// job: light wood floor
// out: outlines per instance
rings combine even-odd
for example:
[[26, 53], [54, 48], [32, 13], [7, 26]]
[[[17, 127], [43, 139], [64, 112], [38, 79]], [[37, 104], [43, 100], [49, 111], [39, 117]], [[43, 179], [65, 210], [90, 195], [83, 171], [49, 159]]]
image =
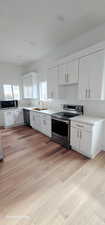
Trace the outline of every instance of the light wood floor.
[[72, 151], [68, 151], [59, 145], [49, 140], [49, 138], [38, 132], [24, 126], [17, 128], [2, 130], [2, 140], [5, 153], [5, 161], [0, 163], [0, 225], [105, 225], [105, 153], [103, 152], [98, 155], [94, 160], [89, 160], [77, 153]]

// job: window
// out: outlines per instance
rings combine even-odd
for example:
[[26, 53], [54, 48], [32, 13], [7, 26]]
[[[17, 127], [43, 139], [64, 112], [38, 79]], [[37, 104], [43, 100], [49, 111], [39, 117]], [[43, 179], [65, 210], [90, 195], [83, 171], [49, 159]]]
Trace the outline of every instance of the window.
[[39, 88], [40, 96], [40, 100], [47, 100], [47, 81], [42, 81], [41, 83], [40, 81]]
[[3, 87], [4, 94], [4, 98], [7, 100], [14, 100], [12, 99], [19, 100], [20, 98], [20, 93], [19, 86], [17, 85], [10, 85], [4, 84]]
[[5, 99], [13, 99], [12, 88], [12, 86], [10, 85], [3, 85], [4, 95]]
[[20, 100], [20, 93], [19, 86], [17, 85], [13, 85], [13, 96], [15, 100]]

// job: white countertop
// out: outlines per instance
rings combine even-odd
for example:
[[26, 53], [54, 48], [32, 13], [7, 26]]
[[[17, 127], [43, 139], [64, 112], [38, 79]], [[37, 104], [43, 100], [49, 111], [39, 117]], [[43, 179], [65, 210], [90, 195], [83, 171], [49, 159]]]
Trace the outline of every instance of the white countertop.
[[21, 105], [20, 107], [14, 108], [10, 108], [2, 109], [0, 110], [1, 112], [10, 111], [22, 109], [25, 109], [31, 111], [39, 112], [45, 114], [51, 115], [59, 111], [55, 110], [49, 109], [47, 110], [43, 110], [37, 111], [39, 110], [34, 110], [32, 109], [38, 106], [32, 106], [34, 107], [30, 106], [26, 107], [27, 106], [23, 107], [25, 106], [22, 107]]
[[38, 111], [39, 110], [34, 110], [32, 109], [36, 107], [35, 106], [33, 107], [23, 107], [23, 109], [26, 109], [32, 111], [39, 112], [45, 114], [51, 115], [57, 112], [59, 111], [53, 110], [49, 110], [51, 109], [46, 110], [42, 110]]
[[47, 110], [43, 110], [39, 112], [46, 114], [51, 115], [59, 111], [49, 110], [51, 109]]
[[88, 116], [82, 115], [84, 116], [77, 116], [70, 119], [72, 121], [80, 122], [83, 123], [93, 125], [98, 122], [104, 121], [105, 119], [105, 118], [94, 117]]

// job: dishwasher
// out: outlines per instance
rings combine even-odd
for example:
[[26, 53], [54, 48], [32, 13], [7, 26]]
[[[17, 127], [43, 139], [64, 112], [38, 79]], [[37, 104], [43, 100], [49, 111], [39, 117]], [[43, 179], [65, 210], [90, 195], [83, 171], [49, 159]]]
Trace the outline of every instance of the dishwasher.
[[27, 126], [31, 126], [30, 123], [30, 110], [24, 109], [23, 110], [24, 120], [24, 124]]

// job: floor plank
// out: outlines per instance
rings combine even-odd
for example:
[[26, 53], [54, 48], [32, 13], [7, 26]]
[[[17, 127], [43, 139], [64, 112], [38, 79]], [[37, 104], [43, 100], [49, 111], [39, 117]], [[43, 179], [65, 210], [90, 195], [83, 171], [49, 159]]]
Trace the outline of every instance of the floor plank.
[[70, 150], [67, 150], [60, 145], [49, 140], [49, 138], [39, 132], [24, 126], [8, 129], [2, 129], [2, 142], [5, 155], [5, 161], [0, 163], [0, 225], [43, 225], [100, 225], [105, 225], [105, 152], [101, 152], [95, 159], [89, 160], [80, 154]]

